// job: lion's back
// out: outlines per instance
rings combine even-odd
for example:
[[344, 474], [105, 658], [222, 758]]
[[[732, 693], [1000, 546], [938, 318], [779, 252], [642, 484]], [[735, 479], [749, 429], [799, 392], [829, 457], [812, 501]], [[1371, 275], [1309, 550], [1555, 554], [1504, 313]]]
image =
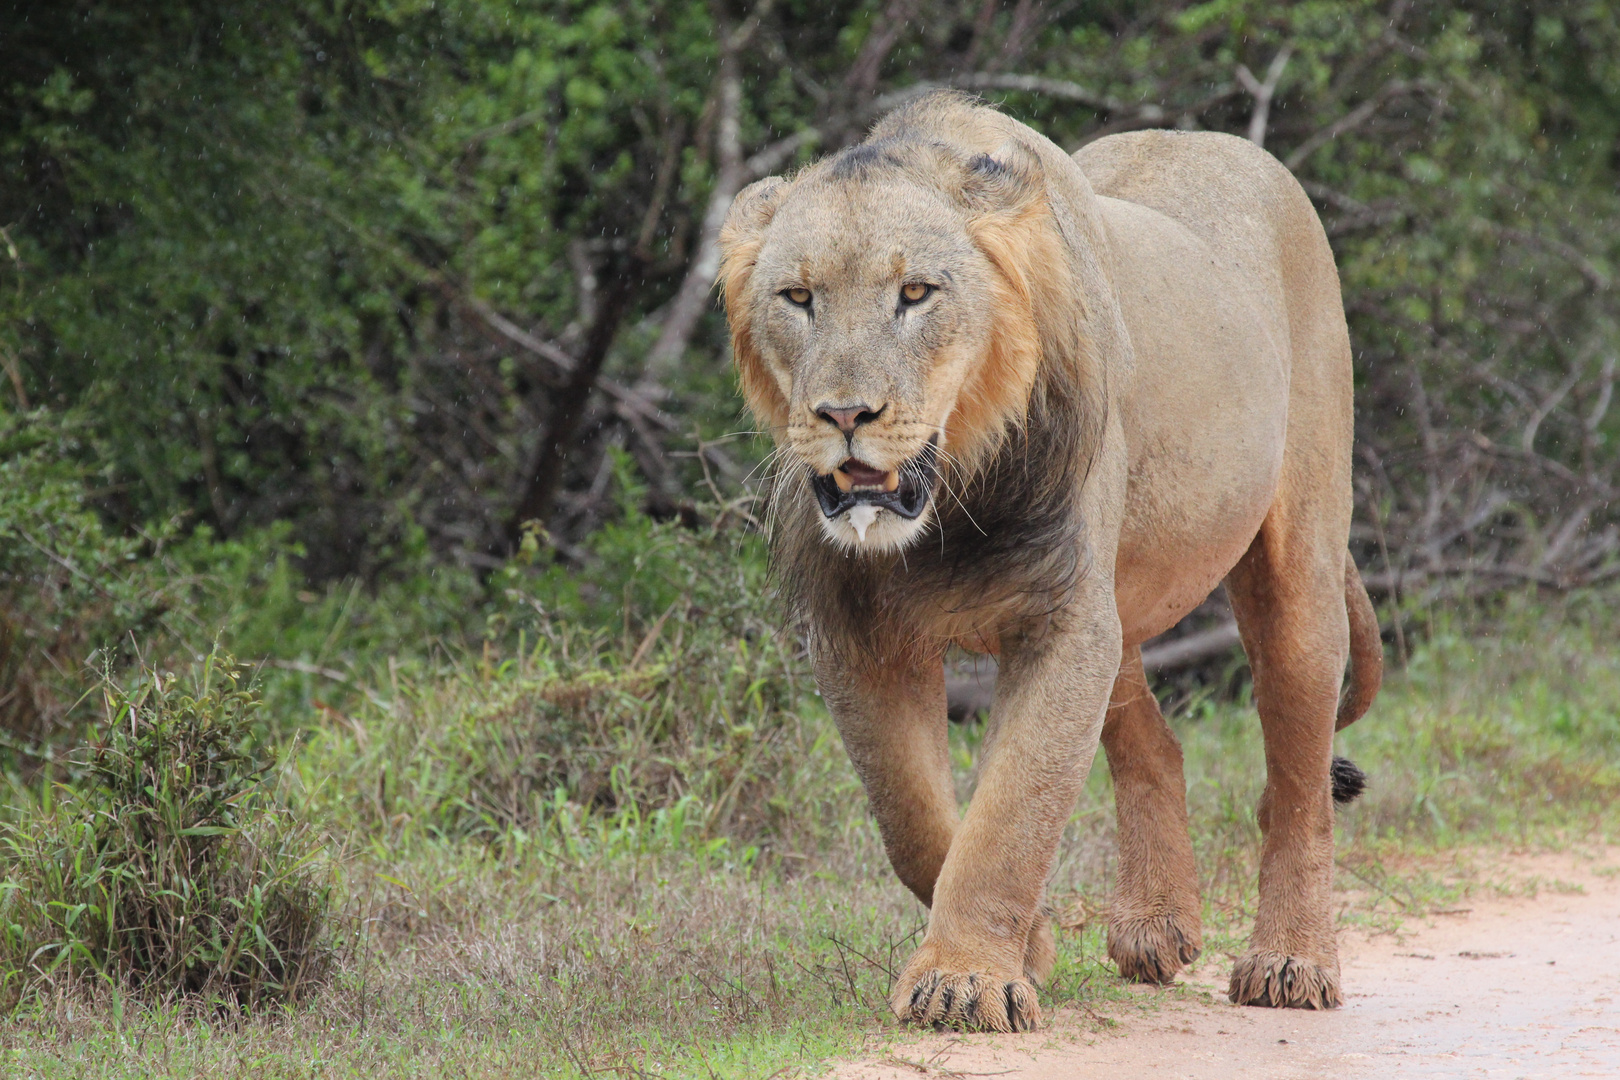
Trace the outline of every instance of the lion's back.
[[1273, 156], [1247, 140], [1221, 133], [1154, 130], [1111, 135], [1084, 147], [1073, 156], [1097, 194], [1147, 206], [1180, 223], [1213, 249], [1217, 256], [1279, 308], [1275, 313], [1288, 321], [1296, 354], [1303, 335], [1314, 336], [1334, 322], [1342, 335], [1343, 320], [1338, 278], [1331, 250], [1312, 203], [1293, 175]]

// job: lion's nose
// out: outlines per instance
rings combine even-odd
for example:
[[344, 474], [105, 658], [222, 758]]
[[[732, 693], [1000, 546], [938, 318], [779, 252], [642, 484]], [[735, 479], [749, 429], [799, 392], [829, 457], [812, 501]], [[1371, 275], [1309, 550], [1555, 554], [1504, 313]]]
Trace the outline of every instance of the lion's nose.
[[886, 404], [875, 410], [865, 403], [835, 407], [828, 405], [817, 406], [816, 415], [827, 422], [832, 424], [847, 436], [852, 435], [857, 427], [876, 420], [886, 408]]

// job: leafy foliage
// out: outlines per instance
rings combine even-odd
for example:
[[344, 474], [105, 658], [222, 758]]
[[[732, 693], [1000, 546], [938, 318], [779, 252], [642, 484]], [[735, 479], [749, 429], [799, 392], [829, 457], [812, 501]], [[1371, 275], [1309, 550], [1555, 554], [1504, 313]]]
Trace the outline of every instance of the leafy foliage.
[[147, 542], [111, 532], [86, 499], [87, 471], [76, 463], [79, 430], [43, 410], [22, 416], [0, 407], [0, 687], [0, 760], [48, 760], [57, 742], [73, 733], [68, 718], [76, 691], [73, 681], [51, 677], [57, 672], [75, 669], [98, 644], [118, 642], [126, 632], [147, 631], [162, 617], [164, 602], [150, 565], [141, 558]]
[[[43, 1045], [82, 1047], [84, 989], [255, 1006], [321, 993], [321, 1006], [231, 1040], [184, 1033], [176, 1062], [252, 1072], [244, 1046], [345, 1072], [397, 1059], [403, 1069], [494, 1068], [713, 1074], [707, 1038], [835, 1044], [881, 991], [918, 913], [893, 886], [855, 781], [791, 637], [778, 636], [748, 475], [762, 445], [725, 438], [742, 424], [710, 288], [715, 217], [739, 185], [855, 139], [877, 113], [932, 85], [977, 90], [1071, 149], [1115, 131], [1178, 125], [1261, 138], [1307, 187], [1334, 242], [1357, 352], [1360, 506], [1354, 544], [1410, 626], [1438, 581], [1578, 586], [1616, 573], [1615, 271], [1620, 265], [1620, 25], [1610, 3], [1570, 0], [1516, 6], [1364, 0], [1040, 4], [519, 0], [36, 0], [6, 41], [1, 116], [0, 293], [0, 754], [14, 806], [0, 829], [0, 1001], [38, 1001]], [[1397, 840], [1445, 846], [1542, 831], [1613, 832], [1614, 673], [1604, 593], [1551, 615], [1492, 610], [1526, 652], [1430, 618], [1405, 676], [1345, 739], [1374, 784], [1345, 826], [1354, 869]], [[1210, 701], [1181, 720], [1208, 894], [1234, 912], [1252, 898], [1262, 752], [1248, 709]], [[1065, 843], [1059, 887], [1098, 893], [1111, 856], [1106, 772], [1098, 769]], [[216, 653], [187, 682], [157, 670], [215, 640], [264, 662], [255, 681]], [[135, 1055], [118, 1024], [80, 1060], [106, 1073]], [[1077, 994], [1099, 970], [1095, 929], [1063, 961]], [[173, 1016], [154, 1007], [143, 1022], [168, 1055]], [[965, 790], [978, 732], [953, 735]], [[350, 917], [366, 953], [333, 949]], [[328, 863], [322, 844], [351, 845], [352, 862]]]
[[[616, 512], [602, 485], [609, 448], [629, 451], [661, 516], [680, 512], [698, 483], [698, 460], [668, 452], [739, 426], [717, 313], [703, 302], [714, 214], [738, 183], [855, 138], [875, 113], [929, 84], [976, 88], [1069, 147], [1117, 130], [1174, 125], [1253, 134], [1291, 165], [1319, 205], [1337, 250], [1359, 359], [1363, 554], [1385, 560], [1388, 583], [1467, 573], [1554, 585], [1597, 579], [1612, 568], [1616, 414], [1610, 407], [1620, 335], [1612, 315], [1620, 132], [1613, 5], [1577, 0], [1514, 6], [1345, 0], [1290, 6], [1238, 0], [999, 8], [962, 0], [913, 19], [910, 3], [734, 7], [667, 0], [522, 4], [506, 0], [121, 3], [33, 4], [0, 100], [0, 147], [25, 166], [0, 183], [6, 253], [0, 276], [0, 357], [14, 398], [81, 417], [75, 454], [94, 473], [95, 505], [124, 535], [163, 522], [234, 541], [282, 521], [298, 569], [320, 583], [357, 575], [369, 584], [448, 567], [490, 572], [513, 547], [519, 508], [534, 506], [565, 550]], [[709, 447], [704, 459], [735, 485], [753, 453]], [[697, 320], [667, 344], [661, 338], [684, 311]]]

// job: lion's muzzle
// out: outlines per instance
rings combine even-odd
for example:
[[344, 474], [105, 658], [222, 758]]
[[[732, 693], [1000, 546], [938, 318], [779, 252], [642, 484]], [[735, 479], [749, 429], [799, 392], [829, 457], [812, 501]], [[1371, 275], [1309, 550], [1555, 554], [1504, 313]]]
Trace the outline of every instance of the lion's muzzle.
[[920, 452], [891, 472], [884, 472], [852, 458], [843, 463], [835, 472], [813, 477], [812, 487], [825, 517], [832, 518], [860, 506], [889, 510], [908, 520], [915, 520], [927, 507], [937, 475], [938, 448], [936, 435], [931, 437]]

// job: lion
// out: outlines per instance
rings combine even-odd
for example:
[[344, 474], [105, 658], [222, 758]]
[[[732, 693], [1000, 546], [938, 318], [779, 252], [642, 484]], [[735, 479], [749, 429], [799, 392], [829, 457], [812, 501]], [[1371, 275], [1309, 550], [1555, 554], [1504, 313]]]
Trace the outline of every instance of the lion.
[[[721, 283], [742, 394], [781, 451], [772, 500], [772, 561], [794, 616], [806, 628], [815, 678], [864, 786], [894, 872], [930, 911], [924, 937], [894, 983], [890, 1005], [902, 1020], [970, 1029], [1029, 1030], [1042, 1021], [1036, 988], [1055, 964], [1054, 933], [1042, 899], [1059, 840], [1101, 742], [1115, 781], [1120, 857], [1107, 948], [1125, 977], [1164, 983], [1201, 952], [1200, 907], [1180, 750], [1143, 675], [1140, 644], [1174, 625], [1224, 580], [1252, 669], [1267, 758], [1258, 912], [1250, 945], [1231, 973], [1230, 998], [1241, 1004], [1326, 1008], [1341, 1002], [1332, 909], [1334, 794], [1332, 736], [1368, 709], [1382, 676], [1377, 622], [1350, 553], [1352, 357], [1333, 256], [1310, 201], [1285, 167], [1253, 144], [1226, 134], [1144, 131], [1098, 139], [1072, 157], [1022, 123], [960, 94], [928, 94], [879, 120], [866, 139], [786, 178], [768, 177], [738, 193], [721, 233]], [[963, 815], [951, 783], [942, 656], [950, 645], [999, 655], [1000, 669], [976, 792]]]

